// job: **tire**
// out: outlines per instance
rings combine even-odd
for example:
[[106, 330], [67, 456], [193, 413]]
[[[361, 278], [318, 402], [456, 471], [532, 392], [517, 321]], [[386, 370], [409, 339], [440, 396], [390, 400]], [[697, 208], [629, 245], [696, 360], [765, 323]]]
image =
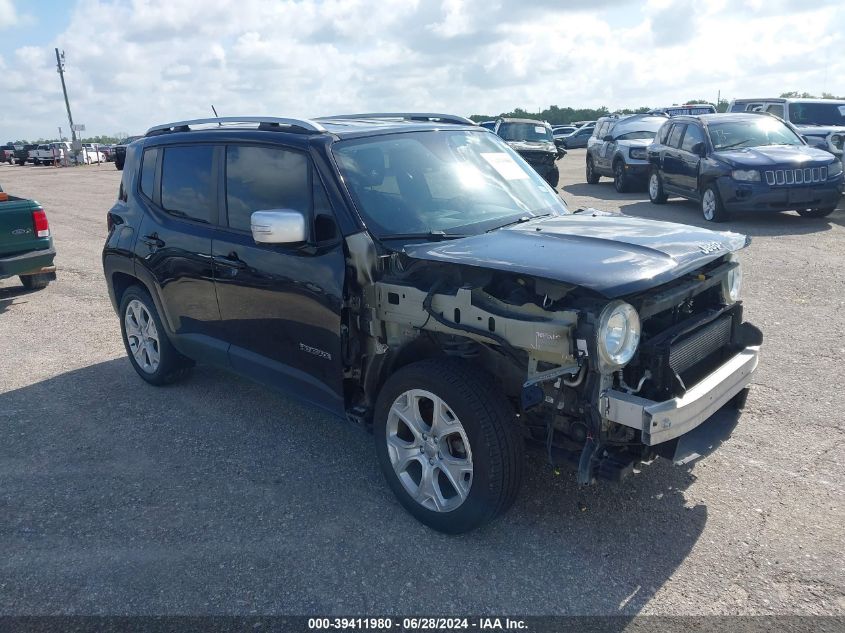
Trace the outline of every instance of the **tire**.
[[614, 186], [617, 192], [622, 193], [627, 193], [630, 188], [629, 179], [625, 170], [625, 164], [623, 160], [618, 160], [613, 164]]
[[592, 159], [588, 154], [586, 161], [586, 180], [588, 184], [598, 184], [600, 180], [600, 175], [595, 171], [594, 164]]
[[[176, 350], [170, 342], [154, 304], [148, 292], [140, 286], [131, 286], [123, 294], [120, 306], [120, 317], [122, 338], [130, 361], [136, 372], [147, 382], [154, 385], [163, 385], [172, 383], [184, 378], [190, 368], [194, 363]], [[136, 323], [136, 327], [128, 328], [127, 321]], [[148, 327], [151, 322], [153, 327]]]
[[807, 209], [798, 210], [799, 215], [803, 217], [812, 218], [821, 218], [829, 216], [835, 209], [835, 205], [834, 207]]
[[38, 159], [34, 159], [33, 162], [33, 164], [37, 166], [40, 165], [40, 160]]
[[648, 184], [648, 189], [650, 201], [654, 204], [660, 205], [666, 203], [668, 198], [663, 188], [662, 180], [657, 169], [653, 168], [650, 174]]
[[21, 159], [17, 160], [17, 164], [20, 166], [24, 166], [26, 162], [26, 160], [19, 160]]
[[[444, 358], [421, 361], [404, 367], [388, 379], [378, 397], [373, 424], [377, 458], [388, 484], [404, 508], [422, 523], [438, 531], [451, 534], [463, 533], [482, 526], [506, 511], [516, 498], [521, 483], [523, 463], [523, 440], [516, 423], [513, 409], [490, 376], [460, 359]], [[430, 411], [436, 401], [452, 421], [436, 425]], [[405, 419], [398, 416], [404, 406], [412, 408]], [[424, 480], [425, 472], [432, 473], [427, 487]], [[449, 463], [453, 468], [451, 480], [446, 474]], [[403, 450], [407, 451], [402, 465]]]
[[718, 223], [728, 220], [729, 216], [725, 210], [717, 187], [714, 182], [704, 188], [701, 194], [700, 207], [705, 220]]
[[729, 406], [741, 411], [745, 408], [750, 390], [750, 388], [746, 387], [736, 394], [730, 401]]
[[122, 171], [124, 167], [124, 162], [115, 160], [115, 166], [117, 170]]
[[559, 181], [559, 170], [557, 166], [555, 166], [550, 170], [548, 171], [545, 178], [549, 185], [556, 189], [558, 185]]
[[51, 274], [37, 274], [20, 276], [20, 281], [27, 290], [37, 290], [46, 288], [52, 278]]

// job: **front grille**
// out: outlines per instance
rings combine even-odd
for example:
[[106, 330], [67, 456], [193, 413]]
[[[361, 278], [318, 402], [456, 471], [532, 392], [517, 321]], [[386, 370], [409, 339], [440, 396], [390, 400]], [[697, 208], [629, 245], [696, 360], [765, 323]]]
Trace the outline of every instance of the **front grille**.
[[826, 165], [819, 167], [813, 167], [790, 169], [767, 170], [764, 173], [767, 184], [771, 186], [775, 186], [818, 183], [826, 181], [828, 177], [828, 169]]
[[731, 315], [726, 315], [701, 328], [684, 338], [673, 343], [669, 350], [669, 365], [676, 374], [681, 374], [704, 360], [712, 354], [730, 343], [732, 328], [732, 319]]

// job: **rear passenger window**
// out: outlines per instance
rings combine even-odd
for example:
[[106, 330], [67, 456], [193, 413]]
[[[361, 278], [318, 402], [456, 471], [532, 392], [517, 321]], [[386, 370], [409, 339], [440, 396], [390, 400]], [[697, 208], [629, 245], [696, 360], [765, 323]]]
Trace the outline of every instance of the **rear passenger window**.
[[689, 124], [684, 135], [681, 147], [682, 151], [693, 152], [693, 146], [698, 143], [705, 141], [701, 130], [697, 125]]
[[173, 146], [164, 149], [161, 179], [161, 206], [167, 211], [175, 215], [204, 222], [210, 222], [215, 199], [212, 173], [214, 147], [209, 145], [198, 145], [196, 146]]
[[674, 148], [680, 148], [680, 143], [681, 137], [686, 126], [685, 124], [675, 124], [672, 128], [667, 145]]
[[249, 231], [251, 214], [258, 210], [291, 209], [310, 215], [311, 187], [309, 178], [307, 157], [302, 153], [284, 149], [247, 146], [228, 146], [226, 152], [226, 195], [229, 227], [240, 230]]
[[141, 172], [141, 191], [149, 200], [154, 200], [154, 187], [156, 163], [159, 150], [156, 148], [145, 150], [143, 157]]
[[661, 126], [658, 132], [657, 137], [657, 143], [666, 145], [668, 139], [669, 133], [672, 126], [671, 123], [666, 123]]

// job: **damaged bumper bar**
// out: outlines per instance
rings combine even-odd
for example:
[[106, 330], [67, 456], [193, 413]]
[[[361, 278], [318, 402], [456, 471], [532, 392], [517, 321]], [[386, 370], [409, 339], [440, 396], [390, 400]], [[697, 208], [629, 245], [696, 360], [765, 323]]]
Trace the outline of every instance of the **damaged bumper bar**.
[[651, 446], [677, 438], [691, 431], [703, 423], [741, 391], [750, 384], [752, 376], [758, 365], [759, 346], [750, 346], [745, 348], [689, 389], [683, 396], [660, 402], [655, 401], [613, 389], [605, 395], [604, 409], [609, 420], [641, 431], [643, 444]]

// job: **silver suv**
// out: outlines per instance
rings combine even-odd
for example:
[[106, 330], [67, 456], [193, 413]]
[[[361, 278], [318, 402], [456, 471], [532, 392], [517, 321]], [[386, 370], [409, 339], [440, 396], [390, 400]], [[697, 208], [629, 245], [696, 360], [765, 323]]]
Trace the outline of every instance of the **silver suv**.
[[617, 191], [621, 193], [629, 191], [636, 183], [644, 186], [649, 174], [649, 166], [647, 148], [652, 142], [657, 132], [667, 119], [667, 115], [659, 114], [639, 114], [626, 116], [610, 116], [599, 119], [591, 137], [588, 141], [586, 159], [586, 179], [589, 184], [597, 184], [602, 176], [612, 177]]
[[810, 145], [827, 151], [842, 159], [845, 140], [845, 100], [801, 98], [762, 98], [760, 99], [738, 99], [731, 102], [728, 112], [766, 112], [777, 116], [793, 125]]

